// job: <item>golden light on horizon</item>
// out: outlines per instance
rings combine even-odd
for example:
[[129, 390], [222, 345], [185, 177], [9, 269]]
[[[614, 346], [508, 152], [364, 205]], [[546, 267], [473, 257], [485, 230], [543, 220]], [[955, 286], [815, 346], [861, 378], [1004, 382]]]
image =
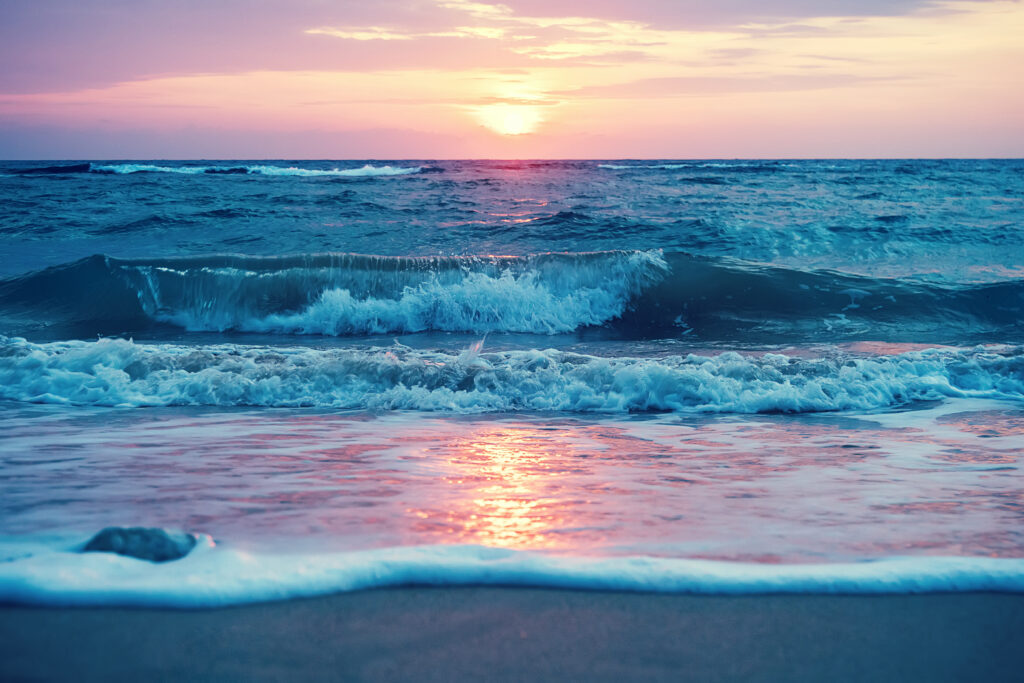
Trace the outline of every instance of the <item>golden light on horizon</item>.
[[477, 116], [483, 126], [499, 134], [509, 136], [516, 136], [532, 133], [544, 121], [538, 106], [500, 103], [480, 107], [477, 111]]

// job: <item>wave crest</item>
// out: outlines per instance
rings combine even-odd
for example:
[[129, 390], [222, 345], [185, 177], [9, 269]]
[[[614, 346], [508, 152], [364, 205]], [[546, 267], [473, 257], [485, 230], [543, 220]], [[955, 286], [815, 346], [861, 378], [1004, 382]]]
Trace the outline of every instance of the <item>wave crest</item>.
[[120, 339], [34, 344], [21, 339], [0, 339], [0, 398], [30, 402], [115, 406], [183, 405], [313, 407], [473, 412], [528, 410], [613, 413], [655, 411], [749, 413], [870, 410], [950, 397], [1022, 400], [1024, 396], [1024, 347], [963, 350], [926, 350], [888, 357], [837, 356], [810, 360], [775, 354], [753, 357], [730, 352], [715, 356], [673, 356], [661, 358], [606, 358], [549, 350], [449, 353], [414, 350], [401, 345], [380, 349], [339, 349], [273, 348], [226, 345], [195, 347], [138, 344]]
[[562, 334], [602, 326], [602, 335], [623, 339], [689, 338], [707, 340], [752, 340], [764, 344], [865, 340], [958, 344], [996, 340], [1019, 343], [1024, 326], [1024, 279], [979, 285], [955, 285], [798, 270], [652, 250], [533, 254], [528, 256], [398, 257], [333, 253], [272, 257], [229, 255], [129, 260], [98, 256], [0, 282], [0, 314], [5, 333], [23, 335], [41, 327], [61, 327], [70, 337], [143, 332], [163, 323], [195, 331], [241, 331], [290, 334], [355, 335], [441, 331], [445, 332]]
[[190, 175], [203, 174], [250, 174], [274, 176], [323, 177], [368, 177], [406, 175], [422, 172], [422, 167], [402, 167], [365, 165], [359, 168], [338, 169], [312, 169], [296, 167], [285, 167], [269, 165], [215, 166], [165, 166], [149, 164], [126, 164], [91, 164], [88, 170], [97, 173], [125, 174], [140, 173], [170, 173]]
[[83, 320], [135, 321], [132, 330], [145, 320], [172, 324], [193, 331], [233, 330], [298, 334], [354, 335], [427, 331], [565, 333], [584, 326], [599, 325], [622, 315], [631, 300], [646, 288], [664, 278], [668, 268], [660, 251], [533, 254], [525, 257], [449, 257], [427, 258], [379, 257], [348, 254], [319, 254], [290, 257], [250, 257], [228, 256], [135, 261], [95, 257], [0, 285], [0, 300], [30, 307], [33, 313], [71, 307], [65, 315]]

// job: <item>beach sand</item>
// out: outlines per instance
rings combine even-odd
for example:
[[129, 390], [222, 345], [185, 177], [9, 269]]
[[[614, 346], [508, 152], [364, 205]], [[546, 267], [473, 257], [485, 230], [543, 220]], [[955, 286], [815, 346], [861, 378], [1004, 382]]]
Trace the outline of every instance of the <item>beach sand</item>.
[[1024, 594], [949, 594], [893, 596], [690, 596], [510, 588], [465, 587], [380, 589], [323, 597], [208, 610], [0, 607], [0, 681], [278, 680], [560, 680], [971, 681], [1010, 681], [1024, 678]]

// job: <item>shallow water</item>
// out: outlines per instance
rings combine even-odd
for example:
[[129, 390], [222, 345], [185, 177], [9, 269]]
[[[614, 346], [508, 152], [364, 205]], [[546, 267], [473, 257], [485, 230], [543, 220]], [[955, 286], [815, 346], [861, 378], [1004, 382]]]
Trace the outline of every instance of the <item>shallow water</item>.
[[1019, 469], [1019, 438], [1024, 419], [1014, 404], [963, 401], [894, 415], [815, 416], [594, 418], [553, 414], [462, 416], [273, 410], [67, 410], [41, 406], [10, 410], [0, 421], [4, 495], [0, 508], [6, 532], [24, 534], [83, 533], [114, 523], [201, 529], [233, 546], [251, 549], [330, 552], [391, 546], [459, 543], [580, 555], [639, 555], [763, 562], [847, 561], [901, 554], [1018, 556], [1024, 540], [1024, 480]]

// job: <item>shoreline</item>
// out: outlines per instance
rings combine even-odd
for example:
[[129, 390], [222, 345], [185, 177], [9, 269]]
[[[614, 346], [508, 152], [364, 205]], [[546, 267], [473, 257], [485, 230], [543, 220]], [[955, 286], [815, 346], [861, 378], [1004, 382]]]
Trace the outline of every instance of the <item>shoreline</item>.
[[212, 609], [0, 607], [0, 679], [105, 681], [154, 680], [614, 680], [888, 680], [1015, 680], [1024, 668], [1024, 648], [1019, 648], [1019, 634], [1024, 631], [1024, 594], [968, 593], [869, 596], [801, 595], [708, 596], [491, 587], [425, 588], [380, 588], [326, 596]]

